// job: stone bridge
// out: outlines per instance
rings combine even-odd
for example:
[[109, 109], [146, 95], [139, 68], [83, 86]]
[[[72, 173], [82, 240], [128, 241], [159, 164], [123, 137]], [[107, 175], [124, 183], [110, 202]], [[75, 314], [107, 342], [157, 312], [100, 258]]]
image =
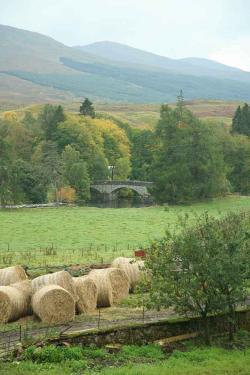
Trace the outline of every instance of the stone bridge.
[[152, 187], [153, 183], [149, 182], [132, 180], [121, 181], [114, 180], [110, 181], [98, 181], [91, 185], [92, 189], [96, 190], [102, 194], [107, 196], [110, 197], [116, 192], [120, 189], [125, 188], [131, 189], [143, 197], [148, 197], [150, 194], [148, 190], [148, 188]]

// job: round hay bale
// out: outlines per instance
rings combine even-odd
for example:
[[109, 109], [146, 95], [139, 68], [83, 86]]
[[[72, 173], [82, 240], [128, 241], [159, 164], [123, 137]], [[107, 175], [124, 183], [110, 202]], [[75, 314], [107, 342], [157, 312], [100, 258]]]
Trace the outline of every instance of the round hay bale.
[[0, 285], [3, 286], [7, 286], [11, 284], [19, 282], [28, 278], [26, 274], [24, 269], [21, 266], [17, 265], [18, 266], [13, 266], [2, 269], [0, 269]]
[[41, 320], [43, 322], [50, 324], [62, 324], [67, 323], [73, 320], [75, 316], [75, 302], [73, 296], [69, 292], [58, 285], [47, 285], [39, 289], [35, 293], [32, 297], [32, 307], [34, 312]]
[[95, 283], [91, 278], [87, 276], [82, 276], [84, 277], [77, 277], [73, 278], [74, 284], [75, 284], [76, 292], [78, 299], [76, 306], [77, 310], [77, 312], [81, 314], [84, 313], [89, 313], [93, 312], [96, 308], [97, 304], [97, 287]]
[[120, 302], [123, 299], [128, 296], [129, 292], [129, 280], [126, 274], [122, 269], [116, 268], [108, 268], [106, 269], [100, 270], [110, 278], [113, 296], [113, 302], [116, 303]]
[[145, 262], [141, 261], [136, 261], [136, 260], [132, 258], [118, 257], [112, 262], [111, 267], [113, 268], [117, 268], [123, 270], [127, 276], [129, 281], [129, 288], [132, 292], [140, 280], [141, 274], [141, 269], [140, 271], [141, 266], [139, 266], [139, 262]]
[[108, 307], [112, 306], [113, 302], [113, 296], [111, 283], [109, 277], [107, 277], [107, 273], [101, 272], [104, 270], [100, 269], [95, 269], [97, 270], [92, 270], [88, 275], [95, 283], [97, 287], [97, 307]]
[[30, 307], [31, 293], [31, 282], [28, 280], [22, 282], [10, 285], [11, 286], [0, 286], [0, 321], [4, 323], [16, 320], [24, 316], [28, 315], [31, 311]]
[[50, 285], [56, 285], [60, 286], [69, 292], [73, 297], [76, 302], [78, 298], [76, 292], [75, 285], [71, 276], [67, 271], [60, 271], [58, 272], [57, 272], [40, 276], [32, 280], [32, 294], [36, 293], [39, 289], [45, 286]]

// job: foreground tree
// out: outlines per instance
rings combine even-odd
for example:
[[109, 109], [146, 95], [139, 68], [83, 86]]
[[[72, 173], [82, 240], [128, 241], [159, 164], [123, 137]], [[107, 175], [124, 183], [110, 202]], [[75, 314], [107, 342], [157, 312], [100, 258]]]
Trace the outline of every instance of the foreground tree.
[[175, 306], [176, 311], [182, 314], [200, 315], [204, 323], [204, 335], [206, 343], [210, 343], [210, 333], [208, 315], [222, 311], [228, 313], [230, 318], [230, 339], [232, 335], [234, 322], [234, 316], [236, 305], [243, 302], [246, 294], [246, 286], [250, 268], [250, 238], [249, 234], [250, 226], [249, 222], [250, 214], [230, 214], [226, 217], [221, 219], [215, 219], [205, 214], [200, 217], [196, 217], [192, 226], [186, 218], [181, 221], [181, 232], [175, 233], [168, 231], [163, 239], [153, 243], [146, 264], [152, 275], [152, 284], [150, 294], [150, 304], [159, 308]]
[[93, 104], [87, 97], [81, 105], [80, 108], [80, 114], [84, 116], [90, 116], [91, 118], [95, 118], [95, 112]]

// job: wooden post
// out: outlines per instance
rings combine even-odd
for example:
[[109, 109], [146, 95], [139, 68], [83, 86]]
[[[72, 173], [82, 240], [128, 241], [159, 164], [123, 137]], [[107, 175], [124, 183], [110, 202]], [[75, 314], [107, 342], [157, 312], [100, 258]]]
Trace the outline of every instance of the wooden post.
[[98, 331], [100, 329], [100, 325], [101, 311], [99, 307], [98, 314]]
[[145, 311], [144, 302], [144, 298], [142, 301], [142, 314], [143, 324], [145, 321]]

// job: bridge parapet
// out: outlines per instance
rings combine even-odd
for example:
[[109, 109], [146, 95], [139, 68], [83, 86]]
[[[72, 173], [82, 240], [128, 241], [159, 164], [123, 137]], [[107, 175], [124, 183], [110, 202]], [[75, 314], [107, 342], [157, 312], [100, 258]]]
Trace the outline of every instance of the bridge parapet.
[[153, 182], [144, 181], [134, 180], [110, 180], [102, 181], [104, 180], [94, 181], [93, 185], [121, 185], [142, 186], [152, 186], [153, 184]]

